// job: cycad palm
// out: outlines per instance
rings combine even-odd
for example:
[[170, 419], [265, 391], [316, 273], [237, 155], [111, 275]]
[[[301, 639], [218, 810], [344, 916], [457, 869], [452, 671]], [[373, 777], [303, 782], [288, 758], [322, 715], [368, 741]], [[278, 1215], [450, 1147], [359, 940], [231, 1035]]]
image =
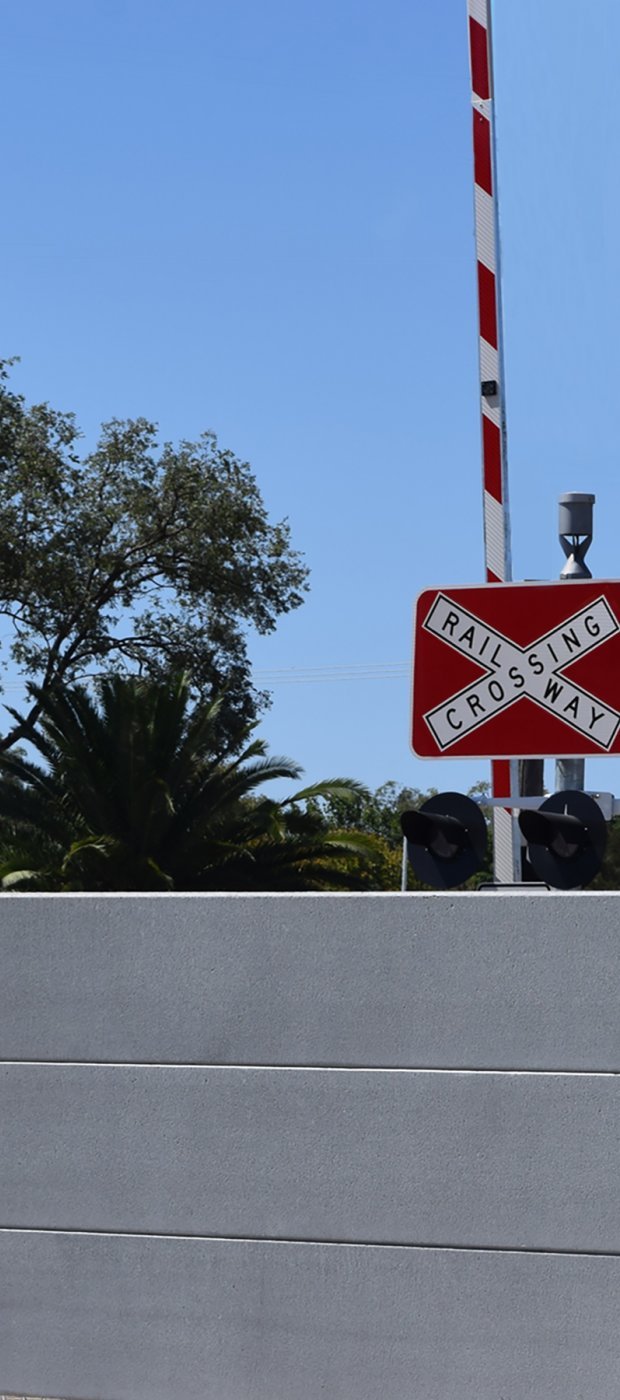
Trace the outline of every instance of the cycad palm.
[[360, 786], [346, 779], [320, 784], [280, 803], [255, 794], [262, 784], [273, 779], [299, 777], [300, 767], [289, 759], [267, 756], [263, 741], [255, 739], [235, 756], [218, 751], [217, 702], [190, 709], [188, 681], [182, 676], [165, 684], [111, 676], [100, 683], [98, 703], [80, 686], [45, 697], [34, 691], [43, 709], [35, 745], [46, 766], [9, 751], [0, 760], [0, 873], [4, 887], [109, 890], [323, 889], [349, 886], [343, 852], [364, 850], [368, 840], [348, 832], [329, 832], [301, 803], [314, 795], [358, 792]]

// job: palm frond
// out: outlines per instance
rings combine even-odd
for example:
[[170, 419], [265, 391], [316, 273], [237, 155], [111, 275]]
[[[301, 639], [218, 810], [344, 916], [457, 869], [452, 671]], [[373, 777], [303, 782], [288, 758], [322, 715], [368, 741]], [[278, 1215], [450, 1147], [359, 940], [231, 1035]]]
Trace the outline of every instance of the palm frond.
[[336, 798], [351, 802], [356, 798], [367, 798], [369, 794], [368, 787], [354, 779], [338, 777], [323, 780], [313, 784], [284, 799], [283, 806], [319, 798]]
[[0, 882], [5, 889], [47, 888], [110, 890], [214, 889], [265, 890], [356, 888], [364, 862], [375, 858], [374, 839], [354, 830], [330, 830], [318, 804], [323, 800], [352, 800], [366, 797], [364, 785], [343, 777], [308, 785], [280, 802], [261, 790], [278, 779], [298, 780], [303, 770], [292, 758], [268, 754], [265, 742], [249, 731], [233, 751], [224, 751], [217, 721], [222, 702], [209, 700], [190, 708], [189, 678], [179, 675], [164, 683], [132, 677], [105, 676], [93, 696], [81, 685], [46, 693], [31, 687], [41, 709], [34, 746], [41, 762], [16, 753], [0, 756]]

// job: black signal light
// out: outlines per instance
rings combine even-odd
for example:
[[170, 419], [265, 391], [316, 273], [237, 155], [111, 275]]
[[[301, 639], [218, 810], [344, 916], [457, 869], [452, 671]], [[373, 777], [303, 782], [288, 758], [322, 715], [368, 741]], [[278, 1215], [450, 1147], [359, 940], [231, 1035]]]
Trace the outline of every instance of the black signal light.
[[431, 797], [419, 809], [402, 812], [400, 819], [401, 827], [407, 842], [407, 854], [414, 872], [422, 882], [436, 888], [447, 889], [460, 885], [484, 865], [487, 846], [487, 829], [483, 813], [473, 800], [459, 793], [448, 792]]
[[518, 821], [521, 831], [527, 843], [529, 860], [538, 878], [555, 888], [570, 889], [588, 885], [600, 870], [606, 846], [607, 830], [604, 816], [596, 801], [582, 791], [568, 790], [553, 794], [536, 809], [521, 811]]

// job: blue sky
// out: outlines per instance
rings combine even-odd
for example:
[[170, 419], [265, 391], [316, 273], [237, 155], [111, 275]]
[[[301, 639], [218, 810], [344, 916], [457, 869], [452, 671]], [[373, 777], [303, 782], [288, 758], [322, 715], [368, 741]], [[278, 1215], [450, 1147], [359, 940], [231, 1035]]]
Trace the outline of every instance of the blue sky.
[[[250, 642], [257, 676], [277, 670], [398, 665], [409, 663], [413, 598], [428, 585], [482, 581], [483, 571], [469, 96], [465, 0], [261, 0], [23, 0], [4, 9], [1, 101], [5, 135], [3, 353], [22, 355], [15, 381], [28, 397], [75, 410], [89, 443], [105, 417], [143, 415], [159, 420], [163, 438], [194, 437], [207, 428], [253, 467], [272, 517], [289, 516], [294, 540], [312, 568], [309, 600], [268, 638]], [[616, 174], [620, 117], [614, 91], [620, 36], [620, 10], [608, 0], [586, 15], [576, 0], [503, 0], [495, 6], [496, 59], [514, 577], [555, 577], [562, 563], [556, 536], [557, 495], [566, 490], [595, 490], [598, 502], [592, 568], [600, 576], [616, 576], [619, 493], [616, 429], [619, 207]], [[485, 762], [422, 762], [409, 753], [409, 678], [337, 680], [332, 669], [329, 681], [279, 683], [262, 729], [273, 750], [296, 757], [311, 778], [346, 772], [375, 786], [385, 780], [463, 789], [489, 771]], [[616, 765], [604, 760], [589, 764], [588, 785], [614, 787]]]

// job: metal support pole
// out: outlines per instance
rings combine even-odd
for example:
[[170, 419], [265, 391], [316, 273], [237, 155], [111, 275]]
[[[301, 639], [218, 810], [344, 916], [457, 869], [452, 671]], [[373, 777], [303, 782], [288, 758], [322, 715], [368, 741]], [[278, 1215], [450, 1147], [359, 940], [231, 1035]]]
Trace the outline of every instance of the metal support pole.
[[[485, 567], [487, 583], [499, 583], [511, 580], [506, 419], [502, 332], [502, 314], [493, 83], [493, 55], [490, 0], [467, 0], [468, 12], [473, 128], [475, 232], [478, 296], [480, 393]], [[508, 806], [493, 809], [494, 872], [497, 882], [510, 883], [521, 879], [520, 835], [509, 803], [518, 796], [518, 765], [513, 759], [492, 762], [492, 789], [494, 797], [506, 797]]]
[[555, 775], [555, 791], [574, 790], [585, 791], [585, 760], [565, 758], [556, 760]]
[[[562, 580], [569, 581], [592, 578], [592, 574], [585, 562], [585, 556], [592, 540], [594, 495], [589, 493], [566, 493], [559, 498], [559, 537], [566, 561], [560, 576]], [[555, 769], [555, 791], [578, 790], [583, 791], [585, 787], [585, 760], [581, 758], [557, 758]]]

